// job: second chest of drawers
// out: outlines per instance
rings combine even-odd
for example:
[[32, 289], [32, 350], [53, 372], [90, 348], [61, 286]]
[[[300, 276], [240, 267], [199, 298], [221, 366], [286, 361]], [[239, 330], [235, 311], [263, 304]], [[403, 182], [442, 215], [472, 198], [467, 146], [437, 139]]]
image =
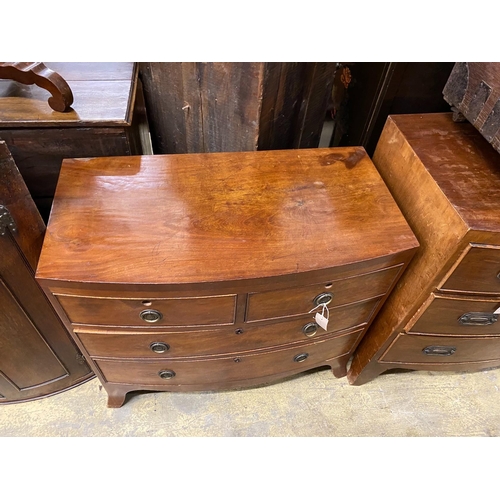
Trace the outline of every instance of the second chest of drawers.
[[469, 123], [453, 123], [450, 113], [423, 115], [402, 115], [389, 118], [374, 155], [374, 161], [422, 245], [411, 264], [386, 303], [355, 354], [349, 376], [351, 383], [360, 384], [368, 381], [383, 371], [394, 368], [433, 370], [474, 370], [500, 365], [500, 156]]
[[[250, 386], [269, 382], [322, 365], [330, 366], [335, 376], [345, 376], [349, 357], [416, 250], [418, 243], [368, 157], [361, 148], [335, 149], [73, 160], [64, 161], [37, 273], [39, 281], [109, 394], [108, 406], [121, 406], [127, 393], [136, 390], [211, 390]], [[325, 330], [314, 321], [314, 313], [326, 305], [330, 318]]]

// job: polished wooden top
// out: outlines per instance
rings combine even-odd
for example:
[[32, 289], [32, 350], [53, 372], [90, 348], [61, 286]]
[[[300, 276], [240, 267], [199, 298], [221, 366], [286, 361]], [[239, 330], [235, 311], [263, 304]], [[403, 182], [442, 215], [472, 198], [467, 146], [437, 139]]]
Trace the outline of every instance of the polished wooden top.
[[460, 216], [471, 229], [500, 232], [500, 156], [472, 125], [467, 122], [461, 123], [452, 122], [452, 112], [420, 115], [394, 115], [389, 117], [394, 123]]
[[110, 63], [75, 63], [47, 62], [46, 66], [61, 75], [68, 83], [72, 91], [74, 100], [70, 111], [63, 113], [55, 111], [49, 106], [47, 100], [50, 95], [48, 91], [35, 85], [23, 85], [11, 80], [0, 80], [0, 128], [82, 126], [106, 126], [129, 125], [131, 121], [134, 92], [137, 75], [137, 67], [135, 63], [128, 62]]
[[362, 148], [335, 148], [275, 151], [145, 156], [64, 160], [36, 277], [83, 282], [139, 283], [197, 283], [279, 276], [324, 269], [392, 254], [417, 247], [418, 243], [374, 166]]

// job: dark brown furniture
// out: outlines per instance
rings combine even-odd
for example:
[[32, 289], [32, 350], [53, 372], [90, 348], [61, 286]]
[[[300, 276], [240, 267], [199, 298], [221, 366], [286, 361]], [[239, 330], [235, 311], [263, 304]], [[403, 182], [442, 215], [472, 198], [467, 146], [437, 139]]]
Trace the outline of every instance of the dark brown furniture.
[[455, 64], [443, 92], [444, 99], [452, 106], [457, 114], [461, 113], [483, 136], [500, 154], [500, 62], [472, 62], [466, 63], [460, 62]]
[[443, 98], [443, 89], [455, 63], [450, 62], [357, 62], [355, 63], [342, 63], [337, 71], [332, 94], [333, 100], [332, 105], [334, 129], [330, 146], [344, 146], [361, 145], [372, 156], [388, 115], [395, 114], [404, 114], [446, 112], [451, 109]]
[[318, 147], [336, 67], [335, 63], [321, 62], [317, 63], [277, 62], [270, 63], [254, 62], [186, 62], [182, 63], [144, 62], [140, 66], [155, 154], [222, 152]]
[[389, 117], [377, 147], [373, 160], [422, 246], [357, 349], [348, 376], [351, 383], [360, 384], [370, 380], [383, 371], [394, 368], [433, 370], [474, 370], [500, 365], [500, 156], [469, 123], [454, 123], [451, 113], [422, 115], [403, 115]]
[[[418, 243], [363, 148], [339, 148], [237, 153], [223, 153], [64, 160], [36, 276], [109, 394], [109, 407], [121, 407], [128, 392], [138, 390], [181, 391], [223, 389], [257, 385], [328, 364], [338, 378], [345, 375], [348, 358], [415, 251]], [[315, 322], [314, 307], [326, 303], [331, 317], [325, 331]]]
[[152, 153], [142, 93], [137, 75], [138, 69], [136, 63], [60, 63], [54, 62], [45, 64], [64, 78], [72, 90], [74, 101], [70, 110], [63, 113], [53, 111], [47, 101], [51, 94], [46, 90], [33, 85], [26, 85], [10, 80], [0, 80], [0, 139], [6, 142], [36, 204], [44, 220], [47, 221], [61, 164], [63, 158], [145, 154]]
[[34, 278], [34, 274], [42, 244], [45, 227], [10, 154], [5, 144], [0, 142], [0, 353], [0, 404], [19, 402], [36, 399], [66, 390], [88, 380], [94, 376]]
[[13, 80], [24, 85], [35, 85], [50, 92], [51, 96], [47, 101], [50, 107], [55, 111], [64, 112], [68, 111], [73, 103], [73, 95], [71, 89], [66, 81], [56, 72], [47, 67], [41, 62], [0, 62], [0, 79], [6, 79]]

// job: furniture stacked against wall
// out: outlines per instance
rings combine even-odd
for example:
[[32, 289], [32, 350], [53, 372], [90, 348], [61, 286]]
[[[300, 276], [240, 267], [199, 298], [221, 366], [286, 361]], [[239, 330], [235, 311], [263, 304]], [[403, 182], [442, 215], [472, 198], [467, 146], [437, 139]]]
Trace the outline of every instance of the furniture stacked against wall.
[[333, 132], [329, 146], [363, 146], [371, 157], [372, 156], [388, 115], [393, 114], [403, 114], [449, 112], [449, 106], [443, 98], [442, 92], [453, 68], [453, 63], [433, 62], [392, 63], [374, 62], [357, 62], [355, 63], [340, 63], [336, 73], [332, 96], [331, 109], [333, 124]]
[[155, 154], [225, 152], [318, 147], [320, 137], [333, 83], [336, 67], [334, 63], [159, 63], [141, 63], [141, 72], [154, 150]]
[[[53, 208], [36, 276], [108, 393], [110, 407], [121, 407], [128, 392], [139, 390], [207, 390], [249, 386], [275, 380], [316, 367], [330, 365], [335, 376], [345, 376], [347, 362], [363, 334], [412, 257], [418, 243], [372, 163], [362, 148], [317, 149], [152, 156], [64, 161], [55, 196]], [[320, 319], [329, 316], [326, 326]]]
[[500, 154], [500, 63], [486, 63], [456, 63], [443, 91], [444, 98], [453, 108], [470, 122]]
[[62, 158], [147, 154], [152, 153], [142, 92], [138, 78], [138, 66], [134, 63], [53, 63], [46, 64], [52, 70], [56, 71], [70, 86], [73, 96], [72, 107], [66, 112], [55, 112], [49, 105], [46, 98], [50, 97], [49, 91], [35, 85], [25, 85], [12, 80], [0, 80], [0, 140], [5, 141], [44, 220], [47, 222]]
[[422, 246], [367, 333], [355, 354], [348, 376], [351, 383], [360, 384], [391, 368], [403, 368], [433, 370], [473, 370], [500, 365], [500, 240], [500, 156], [470, 123], [454, 123], [451, 113], [439, 114], [393, 116], [389, 118], [372, 159]]
[[[140, 63], [144, 97], [136, 63], [47, 63], [65, 78], [73, 92], [49, 105], [47, 89], [26, 85], [37, 76], [21, 74], [22, 83], [0, 79], [0, 201], [0, 245], [4, 259], [0, 267], [0, 403], [28, 400], [59, 392], [91, 378], [93, 369], [109, 394], [108, 406], [121, 407], [128, 392], [140, 390], [202, 390], [254, 386], [327, 364], [338, 378], [347, 374], [350, 384], [360, 385], [389, 369], [469, 370], [500, 366], [500, 172], [498, 151], [500, 142], [498, 63], [456, 63], [444, 89], [445, 100], [454, 106], [455, 113], [393, 115], [381, 128], [388, 113], [437, 110], [448, 103], [436, 97], [453, 67], [447, 63]], [[343, 130], [339, 113], [331, 144], [360, 145], [375, 151], [372, 163], [363, 147], [317, 148], [334, 80], [346, 91], [334, 94], [333, 106], [350, 120]], [[455, 123], [458, 110], [472, 123]], [[42, 251], [43, 235], [51, 206], [52, 212]], [[346, 114], [346, 95], [355, 106]], [[20, 62], [13, 70], [36, 68]]]
[[4, 142], [0, 142], [0, 352], [0, 404], [32, 400], [69, 389], [93, 377], [92, 372], [35, 280], [34, 273], [41, 249], [45, 226], [31, 198], [24, 182]]

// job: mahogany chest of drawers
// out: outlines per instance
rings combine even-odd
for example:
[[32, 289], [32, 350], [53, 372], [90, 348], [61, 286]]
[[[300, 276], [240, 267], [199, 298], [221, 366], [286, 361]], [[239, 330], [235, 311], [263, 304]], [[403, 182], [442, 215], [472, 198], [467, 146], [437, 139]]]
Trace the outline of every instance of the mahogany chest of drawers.
[[469, 123], [454, 123], [451, 113], [422, 115], [402, 115], [389, 117], [379, 141], [373, 160], [421, 244], [416, 255], [375, 320], [355, 353], [348, 377], [351, 383], [360, 384], [391, 368], [402, 368], [432, 370], [473, 370], [500, 365], [500, 156]]
[[[148, 156], [64, 160], [36, 276], [108, 393], [108, 407], [121, 407], [128, 392], [139, 390], [216, 390], [263, 384], [322, 365], [331, 366], [334, 376], [345, 376], [347, 362], [363, 334], [415, 252], [418, 242], [363, 148], [338, 148], [279, 151]], [[323, 311], [323, 302], [330, 315], [325, 330], [315, 322], [315, 311]]]

